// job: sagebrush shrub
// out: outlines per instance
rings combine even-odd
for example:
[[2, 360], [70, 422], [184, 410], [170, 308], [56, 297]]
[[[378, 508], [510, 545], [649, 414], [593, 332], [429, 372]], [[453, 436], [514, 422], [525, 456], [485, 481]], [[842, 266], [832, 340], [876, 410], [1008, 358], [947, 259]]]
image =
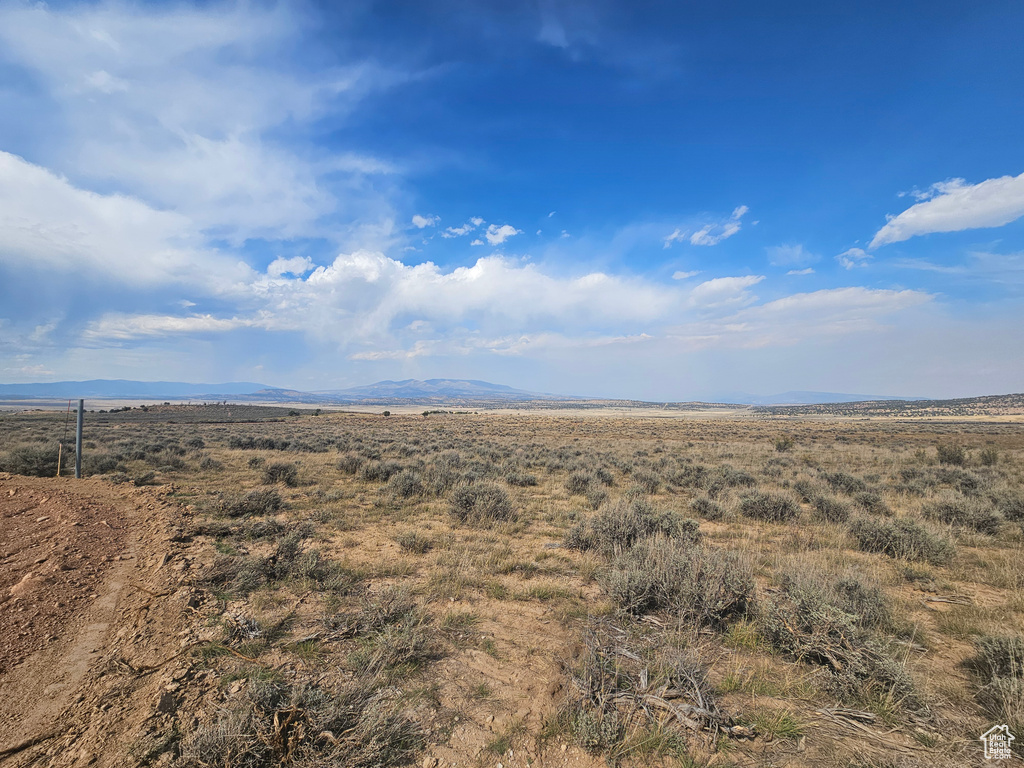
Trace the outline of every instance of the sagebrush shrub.
[[843, 500], [835, 496], [822, 494], [813, 499], [812, 504], [820, 516], [825, 520], [831, 522], [845, 522], [849, 519], [851, 514], [849, 504]]
[[938, 461], [942, 464], [958, 466], [962, 466], [966, 464], [967, 460], [966, 450], [962, 445], [955, 443], [940, 443], [936, 445]]
[[283, 462], [273, 462], [266, 465], [263, 471], [263, 483], [269, 485], [282, 483], [290, 487], [295, 487], [298, 483], [298, 471], [295, 464]]
[[987, 503], [947, 492], [924, 506], [924, 514], [946, 524], [970, 529], [981, 533], [992, 534], [997, 533], [1003, 521], [1003, 516]]
[[515, 509], [508, 494], [502, 487], [489, 483], [480, 482], [457, 486], [451, 496], [449, 508], [450, 515], [459, 522], [482, 526], [488, 526], [497, 522], [514, 521], [518, 519], [518, 513]]
[[567, 548], [583, 551], [596, 550], [609, 557], [631, 546], [640, 539], [659, 534], [668, 538], [679, 538], [695, 540], [699, 537], [699, 524], [672, 511], [657, 509], [644, 498], [638, 498], [631, 501], [620, 500], [614, 504], [607, 506], [597, 513], [576, 523], [566, 536], [565, 544]]
[[755, 492], [741, 497], [739, 504], [740, 511], [745, 516], [770, 522], [783, 522], [793, 519], [799, 515], [799, 505], [791, 498], [774, 492]]
[[732, 553], [705, 547], [693, 541], [656, 536], [643, 539], [615, 558], [608, 569], [600, 574], [599, 581], [615, 602], [623, 609], [636, 615], [664, 609], [671, 611], [683, 620], [706, 626], [720, 626], [726, 619], [745, 612], [755, 592], [752, 572], [745, 560]]
[[942, 564], [950, 560], [954, 551], [953, 545], [948, 539], [935, 535], [913, 520], [898, 517], [879, 521], [862, 517], [853, 521], [850, 526], [850, 532], [857, 540], [860, 549], [870, 552], [882, 553], [894, 558]]

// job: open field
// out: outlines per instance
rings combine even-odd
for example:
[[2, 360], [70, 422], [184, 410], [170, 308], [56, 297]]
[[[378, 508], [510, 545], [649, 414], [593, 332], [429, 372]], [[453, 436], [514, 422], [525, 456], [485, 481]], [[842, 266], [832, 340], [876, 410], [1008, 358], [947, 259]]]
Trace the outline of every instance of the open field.
[[998, 723], [1024, 734], [1024, 430], [1019, 423], [968, 419], [922, 420], [708, 416], [610, 415], [605, 412], [413, 414], [316, 413], [315, 409], [220, 405], [151, 407], [86, 415], [84, 480], [52, 479], [65, 415], [55, 411], [0, 414], [0, 631], [11, 659], [0, 671], [0, 762], [13, 765], [305, 766], [597, 766], [601, 765], [950, 767], [984, 764], [978, 735]]

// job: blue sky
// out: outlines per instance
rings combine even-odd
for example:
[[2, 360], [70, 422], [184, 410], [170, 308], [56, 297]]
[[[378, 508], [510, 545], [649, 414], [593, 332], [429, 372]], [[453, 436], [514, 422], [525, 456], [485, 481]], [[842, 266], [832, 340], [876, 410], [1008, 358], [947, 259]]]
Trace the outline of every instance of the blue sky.
[[959, 396], [1024, 390], [1024, 10], [1020, 3], [557, 3], [25, 3], [0, 0], [0, 380], [14, 382], [96, 378], [251, 381], [310, 390], [349, 386], [387, 378], [472, 377], [540, 391], [671, 400], [804, 389], [880, 394]]

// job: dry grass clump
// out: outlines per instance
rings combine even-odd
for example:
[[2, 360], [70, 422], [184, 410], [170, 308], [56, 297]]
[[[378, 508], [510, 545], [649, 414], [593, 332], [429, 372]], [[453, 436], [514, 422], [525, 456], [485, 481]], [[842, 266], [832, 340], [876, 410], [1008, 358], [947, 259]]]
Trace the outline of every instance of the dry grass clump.
[[379, 686], [373, 678], [359, 677], [332, 690], [318, 686], [291, 685], [277, 680], [249, 679], [244, 694], [227, 703], [215, 721], [202, 724], [182, 741], [180, 765], [184, 768], [272, 768], [284, 764], [305, 768], [345, 765], [355, 768], [384, 768], [407, 764], [423, 744], [423, 734], [396, 690]]
[[1010, 726], [1011, 731], [1020, 732], [1024, 729], [1024, 639], [1019, 636], [999, 637], [986, 636], [977, 640], [977, 655], [968, 661], [968, 665], [979, 678], [981, 685], [977, 693], [977, 699], [986, 713], [996, 721]]
[[917, 706], [914, 684], [904, 667], [887, 653], [882, 642], [872, 631], [889, 629], [893, 623], [891, 612], [881, 592], [854, 577], [831, 581], [823, 574], [786, 575], [780, 591], [769, 595], [757, 605], [757, 622], [764, 636], [776, 649], [801, 661], [825, 667], [832, 674], [837, 692], [844, 698], [862, 702], [882, 700], [900, 705]]
[[880, 521], [863, 517], [853, 520], [850, 526], [850, 531], [857, 541], [859, 548], [865, 551], [885, 554], [894, 558], [915, 561], [924, 561], [939, 565], [949, 562], [954, 552], [953, 544], [946, 538], [932, 533], [918, 523], [908, 518], [897, 517]]
[[198, 583], [242, 597], [262, 587], [289, 579], [308, 582], [319, 588], [336, 593], [347, 593], [353, 589], [357, 580], [345, 567], [324, 557], [318, 549], [303, 549], [302, 542], [310, 533], [305, 529], [298, 529], [279, 539], [273, 551], [267, 556], [241, 555], [218, 555], [198, 579]]
[[450, 496], [449, 513], [457, 522], [483, 527], [488, 527], [500, 522], [513, 522], [519, 519], [519, 513], [514, 507], [508, 494], [503, 488], [492, 483], [480, 482], [457, 486]]
[[244, 517], [260, 515], [269, 515], [277, 512], [283, 507], [283, 499], [277, 491], [272, 489], [255, 489], [241, 496], [230, 496], [221, 501], [218, 511], [229, 517]]
[[565, 547], [581, 551], [595, 550], [606, 556], [612, 556], [627, 549], [643, 538], [659, 535], [672, 539], [681, 538], [696, 540], [699, 536], [699, 524], [672, 511], [655, 508], [651, 503], [641, 497], [629, 501], [621, 500], [597, 513], [577, 522], [566, 535]]
[[604, 754], [608, 763], [613, 765], [629, 758], [645, 764], [666, 756], [687, 759], [687, 743], [696, 733], [705, 732], [711, 736], [732, 734], [734, 720], [720, 709], [708, 679], [708, 665], [703, 662], [698, 647], [685, 651], [636, 643], [628, 631], [604, 621], [590, 620], [583, 632], [581, 654], [564, 670], [573, 683], [559, 718], [575, 742], [591, 753]]

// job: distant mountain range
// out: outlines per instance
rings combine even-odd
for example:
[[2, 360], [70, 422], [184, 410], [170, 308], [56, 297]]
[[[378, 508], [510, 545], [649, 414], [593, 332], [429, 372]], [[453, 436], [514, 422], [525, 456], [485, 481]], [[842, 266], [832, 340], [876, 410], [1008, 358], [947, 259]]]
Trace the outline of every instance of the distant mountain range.
[[922, 397], [910, 397], [807, 391], [790, 391], [774, 395], [762, 396], [746, 393], [726, 393], [715, 397], [713, 402], [759, 405], [798, 405], [871, 401], [915, 401], [929, 399]]
[[[308, 392], [274, 387], [252, 382], [232, 382], [219, 384], [172, 382], [147, 382], [123, 380], [99, 380], [20, 384], [0, 384], [0, 400], [86, 398], [203, 400], [210, 401], [229, 399], [248, 402], [292, 402], [314, 404], [385, 404], [400, 401], [431, 403], [445, 403], [604, 400], [599, 398], [539, 393], [476, 380], [440, 379], [419, 380], [409, 379], [398, 381], [387, 380], [368, 385], [343, 389]], [[872, 401], [925, 400], [920, 398], [805, 391], [792, 391], [775, 395], [763, 396], [739, 392], [719, 394], [706, 398], [704, 402], [746, 405], [802, 405]]]

